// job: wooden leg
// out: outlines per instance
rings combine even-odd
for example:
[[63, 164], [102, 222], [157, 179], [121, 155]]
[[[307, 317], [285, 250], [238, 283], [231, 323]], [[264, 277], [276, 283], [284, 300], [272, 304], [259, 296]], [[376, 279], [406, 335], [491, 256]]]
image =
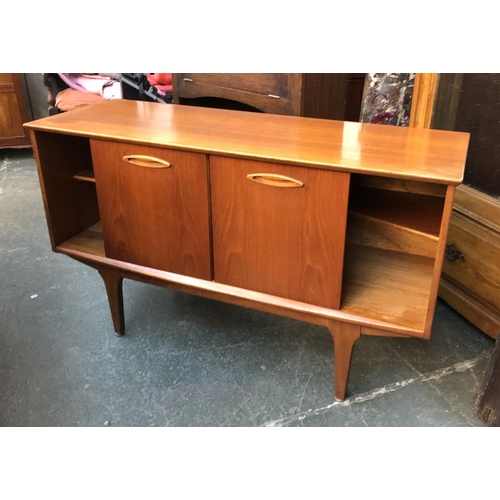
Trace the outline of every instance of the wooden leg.
[[343, 401], [345, 397], [351, 361], [351, 357], [354, 344], [360, 336], [361, 326], [335, 321], [329, 321], [329, 330], [332, 335], [334, 343], [334, 360], [335, 382], [335, 396], [337, 400]]
[[107, 267], [100, 267], [98, 270], [105, 284], [110, 309], [115, 331], [117, 336], [123, 336], [125, 332], [125, 326], [123, 300], [122, 286], [123, 278], [119, 270]]

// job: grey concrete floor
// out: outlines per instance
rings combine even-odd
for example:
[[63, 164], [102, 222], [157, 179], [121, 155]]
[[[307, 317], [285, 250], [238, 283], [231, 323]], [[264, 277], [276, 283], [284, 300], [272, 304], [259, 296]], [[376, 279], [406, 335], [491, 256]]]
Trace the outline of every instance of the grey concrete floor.
[[51, 250], [35, 164], [31, 150], [6, 150], [0, 152], [0, 426], [104, 426], [107, 421], [113, 426], [372, 426], [454, 426], [458, 427], [483, 426], [474, 409], [474, 399], [495, 342], [439, 300], [431, 340], [362, 337], [355, 346], [346, 402], [338, 403], [333, 398], [333, 348], [331, 336], [325, 328], [130, 281], [123, 282], [127, 333], [122, 339], [114, 335], [103, 284], [96, 271]]

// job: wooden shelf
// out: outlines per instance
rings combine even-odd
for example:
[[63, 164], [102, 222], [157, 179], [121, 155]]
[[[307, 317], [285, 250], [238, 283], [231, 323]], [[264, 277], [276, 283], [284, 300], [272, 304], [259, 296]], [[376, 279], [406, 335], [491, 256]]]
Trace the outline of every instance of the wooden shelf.
[[85, 170], [81, 171], [76, 174], [73, 175], [73, 178], [80, 181], [92, 182], [95, 183], [95, 180], [94, 173], [90, 168], [89, 170]]
[[397, 324], [410, 329], [423, 330], [425, 325], [433, 276], [434, 259], [376, 248], [359, 245], [347, 244], [346, 249], [342, 295], [341, 312], [357, 315], [379, 321]]
[[434, 236], [367, 215], [362, 215], [355, 213], [349, 213], [348, 219], [346, 239], [350, 243], [389, 250], [435, 258], [438, 246], [438, 237]]
[[444, 198], [433, 196], [361, 187], [357, 187], [351, 193], [350, 205], [349, 209], [351, 213], [367, 216], [399, 226], [433, 236], [437, 238], [439, 234], [444, 204]]
[[101, 222], [99, 222], [66, 241], [57, 247], [60, 250], [73, 250], [103, 257], [105, 256], [105, 252], [102, 234]]
[[[393, 324], [412, 331], [421, 331], [424, 327], [432, 279], [434, 259], [359, 245], [349, 244], [346, 248], [346, 255], [342, 293], [341, 313], [370, 319], [377, 322]], [[58, 246], [58, 250], [81, 252], [105, 258], [105, 253], [102, 235], [101, 223], [99, 222]]]

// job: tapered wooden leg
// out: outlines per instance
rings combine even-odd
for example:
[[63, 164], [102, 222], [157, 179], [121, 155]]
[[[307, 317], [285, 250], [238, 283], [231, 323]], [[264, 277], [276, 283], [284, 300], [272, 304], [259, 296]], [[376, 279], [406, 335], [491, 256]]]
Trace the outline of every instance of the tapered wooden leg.
[[98, 270], [105, 284], [110, 309], [115, 331], [117, 336], [123, 336], [125, 332], [125, 326], [123, 300], [122, 285], [123, 279], [119, 271], [115, 269], [107, 267], [100, 267]]
[[335, 396], [337, 400], [343, 401], [345, 397], [351, 361], [351, 357], [354, 344], [360, 336], [362, 328], [358, 325], [334, 321], [329, 321], [329, 329], [334, 341], [334, 360], [335, 382]]

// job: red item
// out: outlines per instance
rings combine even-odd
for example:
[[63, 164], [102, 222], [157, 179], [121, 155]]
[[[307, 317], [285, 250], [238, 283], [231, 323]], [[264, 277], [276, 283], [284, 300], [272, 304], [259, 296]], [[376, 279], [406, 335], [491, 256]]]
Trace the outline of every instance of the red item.
[[172, 92], [172, 74], [166, 73], [147, 73], [147, 79], [150, 84], [159, 90], [165, 92]]

